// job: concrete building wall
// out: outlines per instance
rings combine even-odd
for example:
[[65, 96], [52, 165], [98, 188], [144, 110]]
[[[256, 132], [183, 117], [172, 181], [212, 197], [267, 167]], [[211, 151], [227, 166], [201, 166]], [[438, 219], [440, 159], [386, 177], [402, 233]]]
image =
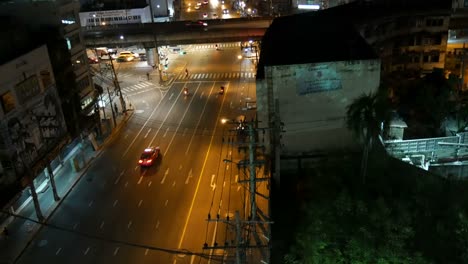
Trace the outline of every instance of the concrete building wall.
[[[281, 133], [281, 155], [294, 155], [306, 153], [314, 153], [336, 149], [354, 148], [357, 144], [345, 125], [346, 110], [348, 105], [352, 103], [354, 99], [365, 93], [377, 91], [380, 81], [380, 60], [360, 60], [358, 61], [347, 61], [278, 66], [269, 67], [265, 71], [265, 79], [257, 84], [257, 107], [258, 117], [261, 124], [273, 127], [274, 116], [277, 111], [285, 131]], [[277, 100], [277, 107], [274, 106]]]

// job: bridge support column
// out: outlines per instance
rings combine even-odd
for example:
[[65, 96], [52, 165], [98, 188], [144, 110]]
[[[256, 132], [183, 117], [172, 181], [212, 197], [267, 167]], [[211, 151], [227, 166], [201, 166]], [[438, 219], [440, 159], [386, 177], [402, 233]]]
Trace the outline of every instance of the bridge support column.
[[156, 48], [147, 48], [146, 51], [147, 59], [147, 63], [149, 66], [153, 66], [154, 65], [155, 67], [159, 67], [157, 57], [155, 56], [159, 56], [157, 54]]

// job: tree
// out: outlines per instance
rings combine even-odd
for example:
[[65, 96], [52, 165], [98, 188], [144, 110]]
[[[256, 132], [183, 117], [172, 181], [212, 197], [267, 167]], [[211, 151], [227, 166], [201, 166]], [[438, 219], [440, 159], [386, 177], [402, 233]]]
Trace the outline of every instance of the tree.
[[390, 118], [390, 113], [385, 94], [382, 92], [363, 94], [356, 99], [348, 106], [347, 111], [346, 122], [347, 126], [364, 146], [363, 155], [361, 162], [361, 177], [364, 184], [367, 172], [367, 163], [370, 149], [372, 149], [384, 130], [384, 127], [388, 126]]

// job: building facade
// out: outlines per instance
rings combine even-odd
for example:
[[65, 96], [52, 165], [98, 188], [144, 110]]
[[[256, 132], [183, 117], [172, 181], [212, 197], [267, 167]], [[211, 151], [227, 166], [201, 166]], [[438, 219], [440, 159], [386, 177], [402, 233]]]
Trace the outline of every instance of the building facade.
[[[43, 45], [0, 66], [0, 102], [1, 106], [0, 113], [0, 188], [6, 188], [21, 182], [25, 185], [28, 181], [35, 180], [34, 176], [48, 166], [50, 160], [54, 159], [63, 146], [70, 142], [64, 116], [62, 112], [61, 103], [56, 87], [56, 82], [46, 45]], [[40, 182], [45, 179], [36, 179]]]
[[[44, 38], [48, 43], [48, 48], [57, 82], [57, 87], [59, 95], [64, 103], [63, 108], [64, 114], [66, 118], [68, 130], [72, 136], [78, 136], [81, 132], [99, 124], [99, 120], [96, 116], [95, 107], [98, 95], [94, 86], [89, 69], [84, 42], [81, 32], [81, 28], [79, 18], [79, 2], [71, 0], [64, 0], [61, 1], [13, 2], [4, 3], [0, 5], [0, 14], [14, 17], [18, 21], [20, 21], [28, 27], [39, 38]], [[66, 51], [58, 51], [62, 48], [62, 44], [66, 46]], [[25, 38], [20, 41], [35, 41]], [[51, 30], [55, 31], [57, 35], [52, 35]], [[25, 45], [27, 44], [15, 43], [15, 45]], [[64, 56], [68, 58], [67, 61], [63, 61]], [[67, 54], [60, 54], [64, 52]]]
[[[257, 71], [256, 92], [258, 125], [264, 128], [265, 142], [268, 142], [266, 149], [275, 165], [273, 171], [281, 164], [281, 168], [297, 169], [298, 163], [297, 159], [334, 152], [353, 151], [358, 147], [356, 140], [346, 126], [346, 108], [357, 98], [363, 94], [375, 93], [379, 89], [381, 69], [380, 59], [355, 29], [349, 21], [318, 12], [311, 12], [275, 19], [263, 37], [261, 47], [261, 53]], [[303, 32], [300, 28], [309, 27], [321, 24], [311, 36], [311, 42], [303, 41]], [[292, 49], [299, 52], [284, 52]]]

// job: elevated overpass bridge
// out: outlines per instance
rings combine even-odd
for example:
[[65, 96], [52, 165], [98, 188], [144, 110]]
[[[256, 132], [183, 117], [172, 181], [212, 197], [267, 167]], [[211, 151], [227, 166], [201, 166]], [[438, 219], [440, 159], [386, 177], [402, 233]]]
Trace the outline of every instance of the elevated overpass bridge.
[[272, 22], [273, 18], [269, 17], [258, 17], [254, 18], [225, 19], [211, 20], [207, 20], [207, 27], [191, 25], [187, 25], [188, 21], [182, 21], [158, 23], [133, 24], [113, 25], [82, 27], [82, 33], [87, 47], [110, 46], [124, 46], [137, 45], [146, 48], [153, 48], [168, 45], [181, 45], [186, 44], [209, 43], [247, 41], [251, 40], [256, 41], [261, 40], [266, 30]]

